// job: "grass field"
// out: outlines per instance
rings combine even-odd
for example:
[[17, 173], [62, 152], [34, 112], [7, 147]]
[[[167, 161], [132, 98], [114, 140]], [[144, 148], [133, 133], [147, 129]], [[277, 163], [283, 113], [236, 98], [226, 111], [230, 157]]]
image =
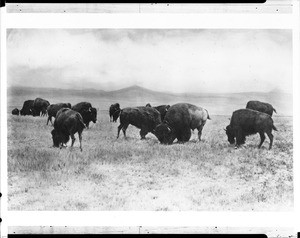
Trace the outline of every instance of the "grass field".
[[[203, 142], [196, 142], [197, 135], [195, 131], [190, 142], [185, 144], [161, 145], [153, 134], [147, 134], [147, 140], [140, 140], [139, 131], [131, 125], [127, 131], [128, 139], [124, 139], [123, 134], [116, 140], [118, 123], [109, 123], [108, 111], [100, 110], [98, 116], [98, 122], [83, 132], [83, 152], [80, 152], [77, 133], [74, 148], [53, 148], [51, 134], [52, 126], [46, 126], [46, 117], [13, 116], [8, 111], [8, 210], [140, 210], [163, 211], [175, 210], [220, 211], [264, 211], [293, 210], [293, 140], [292, 117], [274, 117], [274, 123], [279, 132], [274, 132], [274, 142], [272, 150], [268, 150], [269, 141], [267, 137], [261, 149], [256, 148], [259, 142], [259, 135], [248, 136], [245, 147], [235, 150], [228, 142], [223, 128], [229, 123], [228, 116], [211, 115], [212, 120], [205, 125], [202, 136]], [[9, 110], [14, 107], [19, 98], [10, 99]], [[103, 109], [111, 102], [107, 101]]]

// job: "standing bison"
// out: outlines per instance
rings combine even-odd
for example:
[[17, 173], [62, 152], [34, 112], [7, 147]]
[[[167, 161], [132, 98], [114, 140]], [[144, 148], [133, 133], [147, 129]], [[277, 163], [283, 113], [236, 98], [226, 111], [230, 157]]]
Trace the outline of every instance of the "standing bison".
[[249, 101], [246, 106], [247, 109], [250, 109], [265, 113], [271, 116], [273, 115], [273, 110], [276, 114], [277, 113], [276, 111], [271, 104], [258, 101]]
[[116, 104], [112, 104], [109, 109], [110, 123], [111, 121], [116, 122], [119, 116], [121, 110], [120, 107], [119, 103], [114, 103]]
[[[161, 120], [163, 121], [167, 112], [170, 107], [170, 105], [159, 105], [161, 106], [152, 107], [154, 108], [160, 112], [161, 116]], [[147, 106], [145, 107], [151, 107], [151, 104], [149, 103], [145, 105]]]
[[36, 98], [33, 103], [33, 115], [36, 116], [41, 116], [46, 115], [47, 111], [47, 107], [50, 105], [49, 101], [46, 100], [41, 98]]
[[16, 108], [12, 110], [12, 115], [19, 115], [19, 109]]
[[172, 144], [177, 137], [178, 142], [188, 142], [191, 136], [191, 131], [197, 128], [198, 132], [198, 137], [199, 141], [201, 140], [202, 130], [207, 120], [210, 119], [208, 112], [206, 109], [187, 103], [179, 103], [170, 107], [166, 114], [163, 122], [155, 128], [155, 134], [159, 141], [163, 144]]
[[96, 108], [93, 108], [91, 104], [92, 103], [86, 102], [81, 102], [77, 104], [73, 106], [72, 105], [72, 110], [76, 111], [80, 113], [87, 128], [89, 128], [89, 124], [92, 120], [93, 123], [96, 123], [97, 119], [97, 112]]
[[259, 133], [261, 139], [260, 143], [258, 147], [260, 148], [263, 143], [265, 139], [265, 133], [269, 136], [270, 142], [269, 149], [273, 148], [272, 147], [273, 141], [272, 129], [277, 130], [273, 123], [272, 118], [268, 114], [253, 110], [249, 109], [240, 109], [233, 112], [230, 123], [226, 128], [226, 132], [228, 139], [229, 143], [232, 144], [236, 143], [236, 148], [242, 144], [244, 144], [246, 140], [246, 136], [254, 134]]
[[54, 117], [55, 118], [58, 111], [62, 108], [70, 108], [71, 110], [71, 104], [69, 103], [58, 103], [56, 104], [52, 104], [47, 107], [47, 111], [48, 115], [47, 124], [48, 125], [49, 120], [53, 125], [52, 121], [52, 117]]
[[69, 139], [71, 135], [72, 142], [71, 146], [72, 148], [75, 141], [74, 133], [78, 133], [80, 145], [80, 149], [82, 152], [82, 132], [85, 127], [82, 116], [79, 113], [68, 108], [61, 108], [57, 113], [56, 118], [54, 122], [54, 128], [51, 132], [53, 141], [53, 146], [55, 147], [59, 147], [61, 148], [63, 144], [66, 144], [69, 140]]
[[156, 109], [149, 107], [135, 107], [133, 108], [129, 107], [121, 110], [120, 115], [120, 125], [118, 126], [118, 130], [117, 139], [119, 136], [120, 130], [122, 129], [125, 138], [126, 136], [126, 130], [130, 124], [140, 129], [140, 133], [141, 139], [145, 139], [145, 137], [149, 132], [153, 133], [154, 128], [159, 124], [161, 123], [161, 119], [160, 114]]
[[33, 106], [34, 100], [28, 100], [24, 101], [22, 109], [20, 111], [20, 115], [24, 116], [29, 115], [34, 115], [33, 110], [34, 112]]

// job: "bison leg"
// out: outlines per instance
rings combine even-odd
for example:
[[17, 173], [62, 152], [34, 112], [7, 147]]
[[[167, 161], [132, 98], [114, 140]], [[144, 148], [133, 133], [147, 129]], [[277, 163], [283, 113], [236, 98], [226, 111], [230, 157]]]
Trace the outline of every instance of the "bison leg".
[[244, 136], [241, 128], [237, 128], [236, 131], [236, 144], [235, 148], [239, 147], [240, 145], [245, 143], [245, 138]]
[[148, 131], [144, 128], [143, 127], [140, 131], [141, 140], [142, 139], [147, 139], [145, 137], [148, 133]]
[[198, 132], [198, 138], [200, 142], [201, 140], [202, 132], [204, 125], [203, 123], [202, 125], [201, 125], [197, 128]]
[[266, 132], [270, 140], [269, 151], [272, 147], [273, 141], [273, 137], [274, 137], [271, 132]]
[[258, 148], [262, 148], [261, 147], [265, 139], [265, 137], [264, 132], [260, 132], [260, 134], [259, 132], [261, 140], [259, 145]]
[[123, 125], [125, 124], [120, 124], [118, 127], [118, 131], [117, 138], [119, 138], [119, 134], [121, 129], [123, 130], [124, 137], [126, 137], [126, 130], [129, 124]]
[[87, 122], [86, 125], [87, 129], [89, 129], [89, 122]]
[[80, 132], [78, 132], [79, 139], [80, 145], [80, 149], [82, 152], [82, 131]]
[[71, 142], [71, 147], [73, 147], [75, 140], [74, 134], [71, 134], [72, 144]]

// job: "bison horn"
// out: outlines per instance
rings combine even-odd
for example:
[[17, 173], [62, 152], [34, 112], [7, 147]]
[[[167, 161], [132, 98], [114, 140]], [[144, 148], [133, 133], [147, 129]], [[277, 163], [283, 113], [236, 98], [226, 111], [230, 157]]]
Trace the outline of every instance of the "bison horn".
[[88, 111], [91, 112], [91, 106]]
[[228, 131], [224, 128], [223, 127], [224, 131]]
[[169, 126], [167, 126], [168, 131], [170, 132], [171, 130]]

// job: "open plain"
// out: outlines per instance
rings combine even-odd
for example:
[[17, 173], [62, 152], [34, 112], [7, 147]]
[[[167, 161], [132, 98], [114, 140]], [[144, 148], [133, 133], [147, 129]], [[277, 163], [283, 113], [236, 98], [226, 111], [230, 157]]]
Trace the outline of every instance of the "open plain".
[[[285, 211], [293, 209], [293, 117], [287, 113], [289, 109], [282, 98], [267, 96], [251, 95], [262, 100], [272, 101], [278, 113], [273, 116], [274, 124], [279, 132], [274, 131], [274, 142], [272, 150], [268, 150], [269, 141], [267, 137], [261, 149], [256, 148], [259, 142], [259, 134], [247, 137], [246, 144], [237, 150], [228, 143], [224, 129], [228, 124], [232, 111], [244, 107], [249, 96], [244, 94], [239, 95], [207, 97], [200, 97], [183, 95], [179, 96], [158, 94], [136, 87], [109, 94], [109, 96], [95, 92], [73, 92], [68, 94], [54, 91], [12, 90], [8, 91], [8, 158], [8, 210], [129, 210], [172, 211], [176, 210], [213, 211]], [[210, 112], [211, 120], [204, 126], [201, 143], [197, 141], [197, 132], [193, 131], [191, 140], [186, 144], [161, 145], [153, 134], [148, 134], [145, 140], [140, 140], [139, 130], [132, 126], [127, 129], [127, 140], [121, 134], [119, 139], [116, 139], [118, 123], [109, 122], [108, 109], [109, 105], [118, 101], [122, 107], [129, 106], [144, 105], [148, 102], [154, 105], [179, 102], [190, 102], [206, 108]], [[52, 125], [46, 125], [47, 117], [17, 116], [11, 115], [11, 110], [16, 107], [21, 108], [24, 100], [33, 99], [39, 95], [52, 103], [67, 102], [74, 104], [81, 101], [90, 101], [98, 110], [98, 120], [96, 124], [91, 123], [90, 128], [83, 131], [83, 152], [80, 152], [77, 133], [74, 147], [70, 149], [70, 141], [65, 149], [54, 148], [51, 136]]]

